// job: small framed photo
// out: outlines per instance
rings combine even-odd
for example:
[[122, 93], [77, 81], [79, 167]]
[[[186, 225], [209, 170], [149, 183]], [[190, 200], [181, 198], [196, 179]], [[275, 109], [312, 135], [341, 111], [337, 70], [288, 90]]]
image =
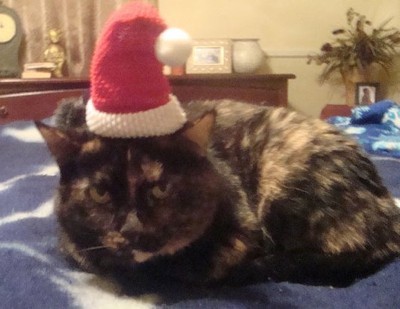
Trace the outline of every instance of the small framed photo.
[[378, 93], [379, 83], [356, 83], [356, 92], [355, 90], [356, 96], [356, 105], [368, 105], [376, 102], [377, 100]]
[[231, 40], [227, 39], [203, 39], [201, 40], [195, 40], [193, 44], [192, 53], [186, 64], [186, 74], [207, 74], [230, 73], [232, 72], [232, 51]]

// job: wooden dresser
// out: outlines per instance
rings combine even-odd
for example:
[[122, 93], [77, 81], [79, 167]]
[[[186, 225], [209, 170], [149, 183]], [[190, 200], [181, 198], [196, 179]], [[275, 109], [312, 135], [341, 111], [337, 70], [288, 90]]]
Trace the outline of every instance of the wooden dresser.
[[[288, 81], [296, 76], [292, 74], [221, 74], [215, 75], [209, 74], [207, 75], [192, 75], [168, 76], [172, 91], [183, 104], [193, 100], [206, 99], [221, 99], [228, 98], [263, 105], [288, 107]], [[0, 79], [0, 124], [21, 119], [38, 119], [50, 116], [62, 97], [87, 93], [91, 83], [86, 79]]]
[[259, 74], [255, 75], [241, 74], [223, 74], [211, 75], [193, 75], [171, 76], [170, 81], [174, 93], [179, 99], [183, 103], [198, 99], [222, 99], [227, 98], [265, 105], [274, 106], [279, 106], [288, 107], [288, 80], [296, 77], [292, 74]]

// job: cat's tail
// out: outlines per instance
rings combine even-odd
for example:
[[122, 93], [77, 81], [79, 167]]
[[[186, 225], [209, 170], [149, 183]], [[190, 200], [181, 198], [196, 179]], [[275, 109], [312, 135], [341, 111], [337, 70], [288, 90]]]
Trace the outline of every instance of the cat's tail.
[[[356, 281], [376, 273], [396, 256], [399, 256], [398, 249], [398, 244], [396, 244], [389, 253], [378, 259], [368, 261], [368, 253], [342, 253], [333, 256], [317, 252], [301, 252], [288, 254], [284, 252], [262, 257], [247, 265], [245, 271], [240, 273], [240, 282], [246, 282], [263, 281], [267, 279], [277, 282], [281, 281], [311, 285], [333, 286], [338, 287], [345, 287], [352, 284]], [[235, 282], [235, 280], [230, 277], [230, 282]]]
[[[400, 257], [400, 200], [390, 198], [389, 206], [381, 209], [381, 216], [380, 220], [376, 218], [371, 222], [377, 222], [379, 223], [370, 228], [372, 232], [370, 236], [371, 242], [371, 257], [372, 261], [379, 261], [381, 260], [386, 261], [395, 257]], [[383, 200], [387, 203], [387, 198]]]
[[390, 222], [392, 229], [394, 233], [389, 238], [389, 240], [387, 244], [387, 249], [395, 255], [395, 256], [400, 257], [400, 199], [394, 199], [394, 202], [395, 206], [393, 216], [391, 221], [390, 219]]
[[380, 202], [384, 202], [389, 206], [384, 208], [381, 213], [374, 213], [374, 218], [370, 223], [370, 234], [367, 239], [365, 248], [359, 248], [353, 251], [347, 251], [336, 254], [328, 254], [325, 252], [307, 249], [289, 252], [281, 251], [261, 257], [246, 266], [246, 273], [248, 277], [262, 279], [268, 277], [275, 281], [281, 281], [298, 282], [303, 284], [337, 286], [341, 287], [350, 285], [355, 281], [370, 275], [378, 271], [387, 264], [400, 257], [400, 207], [398, 199], [396, 207], [391, 198], [386, 197]]

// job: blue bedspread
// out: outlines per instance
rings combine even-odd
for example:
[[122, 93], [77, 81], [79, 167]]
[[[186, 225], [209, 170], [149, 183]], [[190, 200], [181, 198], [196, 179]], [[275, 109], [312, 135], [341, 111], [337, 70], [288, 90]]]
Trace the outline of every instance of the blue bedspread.
[[[0, 308], [150, 308], [154, 307], [191, 308], [367, 308], [400, 308], [400, 260], [395, 261], [368, 278], [363, 279], [346, 288], [336, 288], [286, 283], [268, 282], [235, 288], [229, 287], [203, 289], [149, 280], [145, 287], [135, 283], [125, 290], [117, 283], [79, 270], [67, 264], [57, 249], [56, 220], [53, 210], [53, 194], [59, 178], [58, 170], [41, 137], [31, 122], [18, 122], [11, 125], [0, 127], [0, 262]], [[400, 199], [400, 160], [386, 157], [372, 157], [387, 185], [396, 196]]]
[[373, 154], [400, 158], [400, 106], [391, 101], [386, 100], [367, 106], [355, 107], [352, 111], [352, 117], [332, 117], [328, 119], [328, 122], [333, 124], [343, 130], [347, 133], [355, 137], [362, 146], [368, 153]]

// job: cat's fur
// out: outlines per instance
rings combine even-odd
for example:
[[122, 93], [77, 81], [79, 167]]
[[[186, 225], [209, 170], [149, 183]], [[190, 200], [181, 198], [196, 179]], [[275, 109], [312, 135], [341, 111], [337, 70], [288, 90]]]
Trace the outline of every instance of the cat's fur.
[[[215, 102], [195, 102], [186, 107], [190, 120], [184, 128], [172, 135], [157, 137], [129, 139], [112, 139], [96, 136], [85, 129], [83, 108], [63, 106], [58, 115], [59, 129], [37, 124], [60, 168], [61, 175], [56, 208], [60, 228], [61, 248], [84, 269], [95, 271], [122, 269], [133, 271], [139, 265], [188, 281], [202, 284], [226, 280], [231, 282], [270, 278], [281, 280], [332, 283], [352, 280], [363, 274], [374, 270], [400, 252], [400, 212], [387, 189], [383, 185], [374, 166], [353, 140], [328, 124], [282, 108], [267, 108], [226, 100]], [[67, 122], [74, 123], [75, 127], [69, 127]]]

